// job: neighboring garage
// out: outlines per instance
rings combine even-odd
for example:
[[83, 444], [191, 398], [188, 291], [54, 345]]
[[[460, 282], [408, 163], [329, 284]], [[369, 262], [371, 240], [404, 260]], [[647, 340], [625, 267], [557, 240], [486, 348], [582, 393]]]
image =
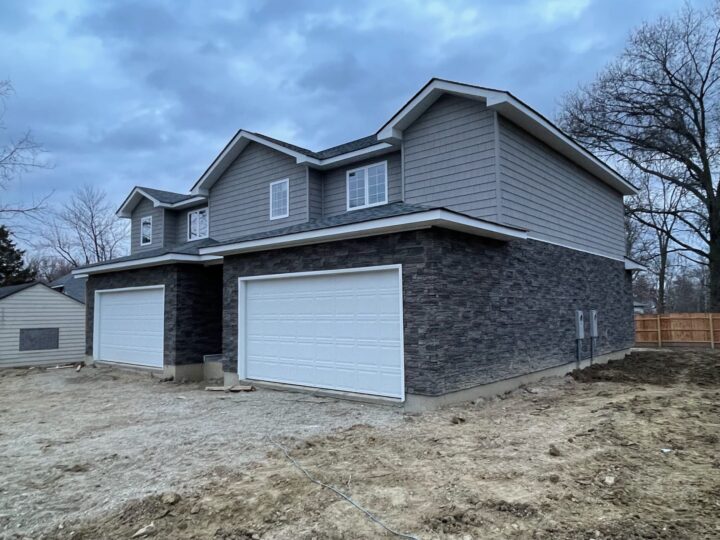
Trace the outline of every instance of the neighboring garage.
[[164, 335], [164, 285], [157, 286], [95, 291], [94, 359], [99, 361], [128, 364], [163, 369]]
[[62, 293], [52, 289], [43, 283], [33, 282], [24, 284], [0, 287], [0, 367], [39, 366], [78, 362], [84, 359], [85, 325], [85, 307], [83, 303]]
[[238, 369], [240, 378], [338, 390], [404, 399], [402, 292], [400, 265], [356, 269], [261, 276], [239, 279]]

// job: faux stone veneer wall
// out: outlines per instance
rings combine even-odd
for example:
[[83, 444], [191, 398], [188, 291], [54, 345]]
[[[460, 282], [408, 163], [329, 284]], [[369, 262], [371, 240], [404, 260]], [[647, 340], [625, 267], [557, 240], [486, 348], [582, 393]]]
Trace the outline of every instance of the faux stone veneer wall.
[[205, 267], [198, 265], [179, 264], [181, 265], [169, 265], [93, 275], [88, 278], [87, 287], [86, 316], [86, 354], [93, 355], [93, 337], [94, 293], [98, 290], [157, 285], [165, 285], [164, 358], [164, 365], [182, 365], [202, 363], [204, 354], [218, 354], [221, 350], [222, 320], [221, 316], [222, 290], [222, 267], [218, 265]]
[[225, 371], [237, 372], [237, 279], [243, 276], [361, 267], [399, 263], [403, 266], [404, 335], [406, 393], [438, 395], [567, 363], [575, 360], [574, 310], [598, 309], [600, 334], [596, 355], [631, 348], [634, 339], [631, 282], [622, 262], [535, 241], [517, 241], [505, 243], [440, 229], [429, 229], [227, 257], [223, 266], [223, 347]]

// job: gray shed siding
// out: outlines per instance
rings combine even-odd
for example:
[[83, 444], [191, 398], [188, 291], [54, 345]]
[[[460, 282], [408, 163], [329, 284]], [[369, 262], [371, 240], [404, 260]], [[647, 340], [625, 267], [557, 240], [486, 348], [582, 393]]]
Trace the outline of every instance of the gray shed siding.
[[388, 202], [394, 202], [402, 200], [402, 175], [401, 152], [393, 153], [376, 157], [349, 165], [326, 171], [325, 176], [323, 205], [324, 217], [336, 216], [347, 212], [347, 192], [346, 175], [347, 171], [370, 165], [387, 161], [388, 189]]
[[[59, 292], [42, 285], [35, 285], [0, 300], [0, 367], [43, 365], [80, 361], [84, 359], [85, 343], [85, 305]], [[20, 335], [22, 329], [58, 329], [58, 348], [20, 351]]]
[[[131, 254], [154, 250], [163, 246], [163, 215], [164, 209], [153, 207], [153, 203], [147, 199], [143, 199], [133, 210], [131, 221]], [[145, 246], [140, 246], [140, 220], [146, 216], [152, 216], [152, 243]]]
[[617, 258], [624, 256], [625, 239], [622, 195], [571, 162], [511, 122], [500, 117], [499, 123], [502, 223], [529, 229], [531, 237]]
[[[306, 168], [297, 164], [293, 158], [257, 143], [250, 143], [218, 180], [210, 190], [209, 201], [210, 236], [219, 241], [231, 239], [245, 235], [306, 222], [308, 217], [307, 202], [308, 194]], [[269, 220], [269, 204], [270, 182], [289, 178], [289, 218]]]
[[497, 215], [494, 114], [481, 102], [444, 94], [404, 131], [404, 149], [405, 203], [438, 205], [479, 218], [495, 219]]

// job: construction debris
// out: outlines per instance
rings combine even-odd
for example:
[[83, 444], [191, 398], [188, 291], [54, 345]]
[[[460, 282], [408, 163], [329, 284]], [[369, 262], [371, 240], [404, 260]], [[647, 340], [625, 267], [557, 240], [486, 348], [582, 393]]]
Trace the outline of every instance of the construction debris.
[[205, 387], [205, 391], [224, 392], [250, 392], [255, 390], [255, 387], [251, 385], [234, 385], [232, 386], [211, 386]]

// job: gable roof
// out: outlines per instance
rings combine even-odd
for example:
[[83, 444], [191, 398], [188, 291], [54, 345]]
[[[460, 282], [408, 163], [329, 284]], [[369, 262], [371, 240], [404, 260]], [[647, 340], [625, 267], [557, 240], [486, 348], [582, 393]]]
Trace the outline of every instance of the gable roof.
[[206, 194], [207, 191], [250, 142], [262, 144], [296, 159], [297, 164], [304, 163], [320, 169], [341, 165], [361, 157], [370, 157], [398, 149], [405, 129], [424, 112], [443, 94], [452, 94], [467, 98], [485, 101], [487, 107], [495, 110], [527, 131], [549, 146], [624, 195], [636, 194], [636, 188], [612, 168], [587, 150], [541, 114], [507, 91], [437, 78], [433, 78], [426, 84], [374, 134], [317, 152], [255, 132], [239, 130], [192, 187], [191, 194]]
[[135, 186], [131, 192], [122, 203], [116, 212], [117, 217], [127, 218], [131, 217], [132, 211], [143, 198], [150, 200], [154, 207], [158, 207], [174, 209], [179, 209], [202, 203], [208, 199], [204, 196], [195, 194], [184, 194], [140, 186]]
[[35, 285], [40, 284], [40, 282], [34, 281], [26, 283], [8, 286], [0, 287], [0, 300]]
[[624, 195], [633, 195], [637, 193], [636, 188], [616, 171], [577, 142], [544, 116], [507, 91], [437, 78], [433, 78], [422, 88], [394, 115], [377, 132], [378, 141], [395, 142], [402, 140], [404, 130], [444, 94], [451, 94], [467, 98], [485, 101], [487, 107], [496, 111], [522, 128], [549, 146]]
[[2, 300], [27, 289], [29, 289], [35, 286], [40, 286], [52, 292], [52, 294], [56, 294], [68, 299], [68, 301], [74, 302], [85, 303], [81, 301], [52, 288], [48, 285], [39, 281], [35, 281], [11, 286], [0, 287], [0, 300]]

